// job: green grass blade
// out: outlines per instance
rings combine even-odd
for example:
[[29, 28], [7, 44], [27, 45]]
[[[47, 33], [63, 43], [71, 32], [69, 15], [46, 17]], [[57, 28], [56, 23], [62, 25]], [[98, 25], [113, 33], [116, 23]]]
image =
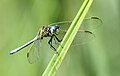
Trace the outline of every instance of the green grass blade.
[[90, 7], [93, 1], [94, 0], [85, 0], [77, 14], [71, 25], [66, 34], [62, 42], [61, 43], [62, 46], [64, 46], [62, 50], [60, 45], [60, 47], [58, 47], [57, 51], [59, 52], [59, 56], [56, 54], [54, 55], [50, 61], [50, 62], [44, 72], [42, 76], [54, 76], [56, 73], [58, 69], [61, 64], [61, 63], [63, 60], [72, 42], [76, 34], [79, 29], [82, 22]]

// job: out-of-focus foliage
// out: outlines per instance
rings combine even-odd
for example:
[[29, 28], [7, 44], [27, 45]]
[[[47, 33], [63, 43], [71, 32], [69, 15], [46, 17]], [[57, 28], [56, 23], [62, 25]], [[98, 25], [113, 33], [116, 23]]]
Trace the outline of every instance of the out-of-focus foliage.
[[[27, 60], [26, 54], [30, 47], [31, 46], [29, 46], [17, 53], [13, 55], [9, 55], [9, 53], [12, 49], [16, 48], [30, 40], [34, 37], [41, 26], [44, 25], [55, 22], [59, 21], [72, 20], [75, 16], [83, 1], [84, 0], [51, 0], [0, 0], [0, 76], [41, 76], [55, 51], [51, 51], [47, 45], [46, 39], [44, 40], [42, 45], [44, 48], [41, 52], [41, 56], [40, 61], [34, 64], [29, 64]], [[87, 16], [97, 16], [101, 18], [103, 22], [102, 26], [92, 31], [96, 34], [96, 39], [95, 39], [87, 44], [82, 45], [75, 47], [70, 48], [69, 53], [68, 51], [67, 55], [59, 69], [56, 76], [120, 76], [120, 63], [119, 59], [120, 55], [120, 34], [119, 36], [120, 30], [120, 24], [119, 20], [120, 20], [119, 0], [94, 0], [93, 4], [90, 9]], [[45, 43], [46, 45], [43, 44]]]

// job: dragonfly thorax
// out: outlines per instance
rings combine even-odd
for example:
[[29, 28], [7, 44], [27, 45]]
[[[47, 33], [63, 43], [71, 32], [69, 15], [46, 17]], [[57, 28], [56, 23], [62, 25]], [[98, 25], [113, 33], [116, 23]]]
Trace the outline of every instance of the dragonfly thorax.
[[38, 38], [43, 39], [43, 37], [50, 37], [54, 34], [58, 33], [59, 31], [60, 26], [58, 25], [54, 25], [56, 26], [43, 26], [38, 33]]
[[59, 32], [59, 30], [60, 26], [58, 25], [54, 25], [56, 26], [51, 26], [51, 30], [50, 28], [51, 32], [51, 33], [55, 33]]

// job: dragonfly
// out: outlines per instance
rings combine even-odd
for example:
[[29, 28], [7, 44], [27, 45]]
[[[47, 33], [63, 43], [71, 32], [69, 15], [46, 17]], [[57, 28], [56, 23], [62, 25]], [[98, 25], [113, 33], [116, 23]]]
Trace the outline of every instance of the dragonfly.
[[[33, 44], [30, 49], [28, 53], [27, 54], [27, 58], [29, 62], [30, 64], [31, 62], [31, 64], [36, 62], [36, 60], [37, 62], [40, 56], [40, 54], [41, 46], [40, 48], [43, 39], [45, 38], [49, 38], [48, 43], [51, 49], [55, 51], [58, 55], [57, 49], [56, 51], [57, 47], [54, 46], [56, 45], [60, 45], [62, 48], [65, 47], [60, 44], [64, 37], [66, 33], [69, 28], [69, 27], [72, 22], [73, 21], [64, 21], [62, 22], [58, 22], [54, 23], [44, 26], [42, 26], [39, 30], [37, 34], [33, 39], [21, 46], [11, 51], [10, 52], [11, 55], [16, 53], [18, 52], [29, 45], [33, 43]], [[100, 18], [93, 16], [92, 17], [86, 18], [84, 19], [82, 24], [79, 30], [78, 31], [76, 36], [74, 40], [73, 41], [72, 45], [75, 46], [81, 44], [82, 42], [86, 42], [89, 41], [95, 37], [95, 35], [88, 29], [94, 29], [98, 27], [98, 26], [102, 24], [102, 20]]]

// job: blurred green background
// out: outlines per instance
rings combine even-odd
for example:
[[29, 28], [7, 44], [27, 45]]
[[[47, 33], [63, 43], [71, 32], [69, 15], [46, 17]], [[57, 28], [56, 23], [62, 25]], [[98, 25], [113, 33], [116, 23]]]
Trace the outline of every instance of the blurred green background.
[[[29, 50], [30, 46], [29, 46], [17, 53], [13, 55], [9, 55], [9, 52], [15, 48], [16, 48], [30, 40], [34, 37], [41, 26], [44, 25], [59, 21], [72, 20], [73, 20], [77, 13], [83, 1], [84, 0], [31, 0], [0, 0], [0, 76], [41, 76], [54, 53], [54, 52], [49, 49], [49, 46], [43, 45], [44, 49], [41, 52], [41, 56], [40, 61], [34, 64], [29, 64], [27, 60], [26, 54]], [[94, 1], [87, 15], [88, 16], [97, 16], [102, 19], [103, 23], [102, 26], [94, 30], [95, 36], [96, 34], [96, 39], [95, 39], [87, 44], [71, 49], [70, 49], [65, 58], [58, 71], [57, 72], [56, 76], [120, 76], [120, 58], [119, 60], [120, 54], [120, 21], [120, 10], [119, 6], [120, 4], [119, 0], [94, 0]]]

